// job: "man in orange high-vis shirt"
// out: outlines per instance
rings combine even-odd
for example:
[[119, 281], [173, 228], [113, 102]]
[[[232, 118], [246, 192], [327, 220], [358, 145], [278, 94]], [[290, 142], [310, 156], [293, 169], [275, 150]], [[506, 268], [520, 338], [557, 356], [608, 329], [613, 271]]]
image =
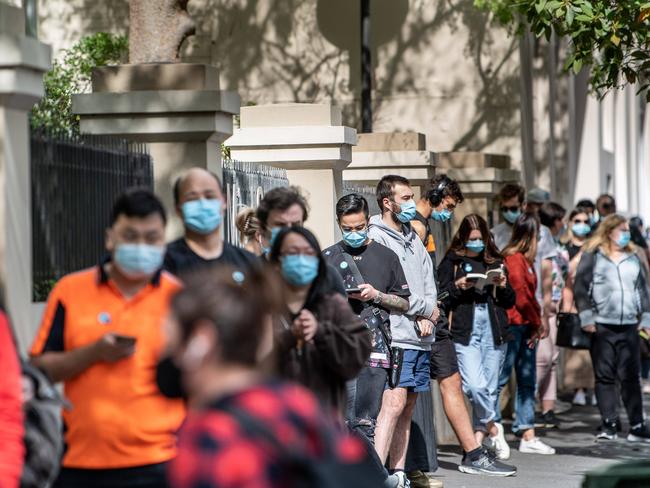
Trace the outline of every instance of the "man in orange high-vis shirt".
[[185, 417], [184, 402], [163, 397], [156, 384], [156, 368], [163, 345], [162, 324], [170, 299], [180, 286], [176, 279], [161, 269], [165, 251], [165, 211], [159, 200], [149, 190], [137, 189], [123, 194], [115, 203], [110, 227], [106, 235], [106, 247], [111, 256], [96, 267], [68, 275], [61, 279], [51, 292], [39, 331], [31, 351], [33, 363], [46, 371], [53, 380], [63, 382], [66, 396], [73, 407], [64, 412], [66, 450], [55, 488], [81, 487], [106, 488], [161, 488], [165, 486], [165, 467], [176, 454], [176, 432]]

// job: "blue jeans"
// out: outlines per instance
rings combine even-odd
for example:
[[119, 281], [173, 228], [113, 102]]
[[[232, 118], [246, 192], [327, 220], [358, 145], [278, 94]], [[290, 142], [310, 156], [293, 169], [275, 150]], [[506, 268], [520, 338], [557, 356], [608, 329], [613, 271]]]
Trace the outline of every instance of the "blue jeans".
[[[512, 429], [515, 432], [534, 428], [534, 418], [536, 375], [536, 348], [529, 348], [527, 342], [531, 335], [531, 328], [525, 325], [517, 326], [510, 325], [509, 329], [514, 339], [508, 343], [506, 355], [499, 380], [498, 395], [509, 380], [514, 366], [516, 372], [517, 388], [515, 404], [516, 414]], [[501, 415], [499, 405], [499, 395], [497, 397], [496, 404], [497, 422], [501, 422]]]
[[487, 304], [476, 304], [474, 310], [473, 328], [469, 345], [455, 344], [464, 393], [468, 396], [473, 408], [473, 426], [475, 431], [486, 431], [486, 425], [497, 417], [495, 406], [498, 402], [498, 394], [499, 376], [505, 356], [507, 345], [495, 346]]

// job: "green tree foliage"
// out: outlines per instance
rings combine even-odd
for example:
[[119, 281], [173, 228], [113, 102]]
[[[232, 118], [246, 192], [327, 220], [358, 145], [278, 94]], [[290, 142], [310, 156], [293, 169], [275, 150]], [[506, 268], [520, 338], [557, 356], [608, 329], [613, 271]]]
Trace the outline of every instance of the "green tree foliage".
[[591, 89], [602, 97], [608, 91], [625, 85], [638, 83], [639, 91], [647, 90], [646, 97], [650, 103], [650, 30], [650, 0], [474, 0], [478, 7], [492, 11], [500, 22], [520, 32], [527, 28], [537, 36], [549, 38], [553, 31], [569, 40], [570, 51], [565, 63], [565, 69], [578, 73], [584, 67], [591, 67]]
[[90, 91], [91, 74], [93, 68], [100, 66], [119, 63], [128, 51], [128, 42], [127, 37], [100, 32], [83, 38], [70, 48], [62, 52], [60, 58], [54, 61], [52, 69], [44, 76], [45, 96], [31, 111], [31, 123], [33, 127], [47, 128], [52, 130], [79, 133], [79, 117], [71, 112], [72, 95], [78, 93], [85, 93]]

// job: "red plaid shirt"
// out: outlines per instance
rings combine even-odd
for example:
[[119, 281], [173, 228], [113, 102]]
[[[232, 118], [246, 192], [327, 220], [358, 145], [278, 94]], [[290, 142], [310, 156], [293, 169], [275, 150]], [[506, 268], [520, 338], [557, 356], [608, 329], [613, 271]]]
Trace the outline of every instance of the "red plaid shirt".
[[[317, 460], [322, 458], [324, 452], [334, 452], [341, 463], [358, 463], [366, 457], [366, 451], [361, 441], [333, 428], [330, 417], [322, 411], [313, 395], [303, 387], [293, 384], [276, 382], [261, 385], [220, 400], [209, 409], [190, 413], [179, 435], [178, 455], [170, 466], [169, 481], [173, 488], [288, 488], [292, 486], [291, 471], [284, 466], [289, 452]], [[232, 414], [233, 410], [244, 414], [263, 426], [266, 431], [272, 433], [278, 444], [271, 442], [261, 432], [244, 428]]]

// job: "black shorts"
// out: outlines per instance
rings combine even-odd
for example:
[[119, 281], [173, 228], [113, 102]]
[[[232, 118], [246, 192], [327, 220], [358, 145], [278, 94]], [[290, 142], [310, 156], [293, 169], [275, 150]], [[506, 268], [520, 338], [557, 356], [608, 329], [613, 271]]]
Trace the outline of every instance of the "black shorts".
[[447, 328], [439, 327], [436, 330], [436, 340], [432, 345], [430, 367], [430, 377], [433, 379], [441, 380], [451, 376], [459, 371], [457, 356], [454, 344], [451, 338], [451, 334]]

